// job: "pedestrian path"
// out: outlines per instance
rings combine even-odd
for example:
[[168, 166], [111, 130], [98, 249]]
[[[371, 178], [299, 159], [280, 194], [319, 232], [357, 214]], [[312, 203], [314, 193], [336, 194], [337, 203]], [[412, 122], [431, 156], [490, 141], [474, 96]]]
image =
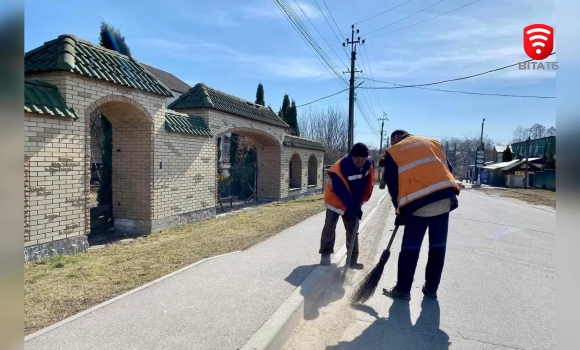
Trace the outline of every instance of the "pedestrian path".
[[[318, 265], [320, 257], [318, 253], [320, 234], [326, 214], [320, 213], [246, 250], [209, 260], [180, 272], [52, 329], [42, 330], [28, 337], [25, 343], [26, 350], [80, 350], [97, 349], [101, 350], [194, 349], [240, 349]], [[375, 188], [373, 196], [363, 208], [365, 218], [377, 204], [386, 191]], [[339, 250], [345, 239], [344, 226], [338, 224], [335, 251]]]

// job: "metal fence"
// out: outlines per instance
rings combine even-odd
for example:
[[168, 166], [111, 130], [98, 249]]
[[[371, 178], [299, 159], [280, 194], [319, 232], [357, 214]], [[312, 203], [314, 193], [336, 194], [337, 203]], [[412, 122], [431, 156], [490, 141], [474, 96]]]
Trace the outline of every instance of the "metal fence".
[[256, 164], [231, 167], [228, 163], [220, 163], [218, 166], [217, 203], [218, 208], [225, 212], [224, 205], [231, 207], [238, 206], [258, 201], [257, 188], [257, 180], [258, 176]]

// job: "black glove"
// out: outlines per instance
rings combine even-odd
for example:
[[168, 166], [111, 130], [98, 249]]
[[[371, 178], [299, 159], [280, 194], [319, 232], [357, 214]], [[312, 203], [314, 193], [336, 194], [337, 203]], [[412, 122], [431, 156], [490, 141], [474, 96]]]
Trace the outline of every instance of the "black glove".
[[401, 216], [396, 216], [395, 223], [396, 226], [403, 226], [405, 225], [404, 221]]
[[358, 217], [359, 220], [362, 220], [362, 217], [363, 213], [361, 208], [348, 208], [346, 212], [345, 211], [345, 216], [353, 218]]

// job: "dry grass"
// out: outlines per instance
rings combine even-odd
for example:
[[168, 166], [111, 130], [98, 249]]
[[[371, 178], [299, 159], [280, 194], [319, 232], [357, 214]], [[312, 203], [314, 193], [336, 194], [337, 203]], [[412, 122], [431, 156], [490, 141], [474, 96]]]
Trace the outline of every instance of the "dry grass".
[[157, 233], [125, 243], [114, 243], [98, 251], [66, 256], [60, 256], [25, 264], [25, 334], [29, 334], [144, 284], [204, 258], [248, 248], [311, 216], [324, 210], [323, 195], [316, 195], [287, 202], [272, 203], [255, 209], [176, 228]]
[[489, 195], [493, 195], [517, 199], [531, 204], [548, 206], [556, 208], [556, 192], [540, 189], [507, 188], [481, 187], [483, 188], [475, 188], [471, 190], [482, 192]]

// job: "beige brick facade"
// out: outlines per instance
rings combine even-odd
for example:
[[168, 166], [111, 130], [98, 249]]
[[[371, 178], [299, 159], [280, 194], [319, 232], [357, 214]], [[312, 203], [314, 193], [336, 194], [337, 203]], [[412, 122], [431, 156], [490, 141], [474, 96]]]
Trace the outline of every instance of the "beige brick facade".
[[[112, 208], [116, 230], [134, 233], [148, 233], [180, 223], [215, 216], [217, 175], [217, 137], [231, 131], [250, 138], [258, 144], [258, 199], [278, 199], [320, 190], [322, 186], [323, 152], [283, 146], [284, 129], [209, 109], [177, 111], [201, 116], [215, 137], [202, 136], [166, 131], [165, 126], [165, 114], [172, 111], [165, 109], [165, 97], [70, 73], [58, 72], [26, 76], [55, 85], [69, 107], [73, 108], [79, 116], [79, 120], [25, 112], [25, 247], [86, 235], [90, 230], [89, 194], [90, 190], [90, 114], [97, 109], [111, 122], [113, 129], [112, 153], [113, 161], [113, 199]], [[300, 176], [300, 188], [289, 192], [289, 165], [293, 155], [296, 163], [294, 178]]]

